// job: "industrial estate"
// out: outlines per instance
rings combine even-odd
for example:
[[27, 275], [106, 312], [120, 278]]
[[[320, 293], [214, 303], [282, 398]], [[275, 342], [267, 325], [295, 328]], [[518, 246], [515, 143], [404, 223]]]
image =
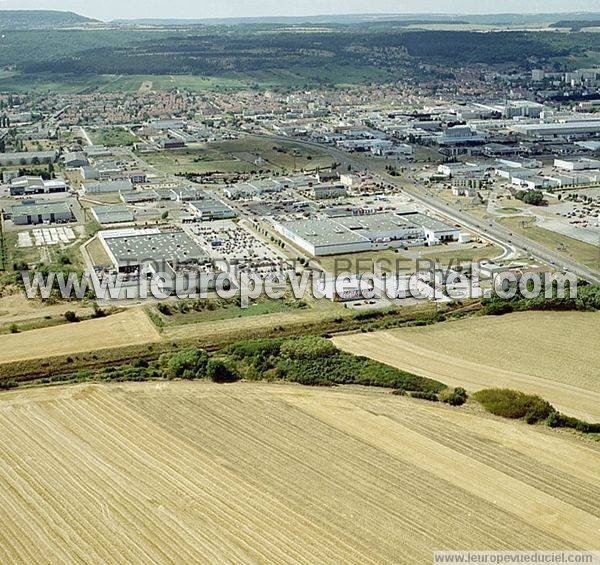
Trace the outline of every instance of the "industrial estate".
[[[565, 562], [600, 563], [600, 15], [353, 17], [227, 22], [100, 22], [66, 12], [2, 11], [0, 18], [0, 172], [0, 513], [6, 527], [0, 534], [0, 554], [5, 562], [430, 563], [436, 552], [560, 552]], [[85, 287], [77, 298], [62, 287], [69, 276], [118, 290], [108, 297]], [[326, 283], [344, 278], [344, 288], [319, 296], [299, 283], [307, 273]], [[180, 295], [179, 280], [194, 275], [203, 292]], [[158, 279], [161, 297], [146, 292]], [[27, 294], [35, 280], [44, 292]]]

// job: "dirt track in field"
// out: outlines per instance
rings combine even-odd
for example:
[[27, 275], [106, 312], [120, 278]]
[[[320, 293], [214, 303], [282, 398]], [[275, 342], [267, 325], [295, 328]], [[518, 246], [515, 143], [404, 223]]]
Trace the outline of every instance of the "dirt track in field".
[[81, 322], [34, 330], [17, 334], [0, 335], [0, 363], [27, 360], [99, 350], [107, 348], [155, 342], [160, 340], [160, 336], [152, 323], [141, 309], [133, 309], [101, 319], [88, 320]]
[[600, 313], [576, 313], [532, 312], [501, 317], [473, 318], [431, 326], [335, 337], [333, 341], [340, 348], [355, 354], [363, 355], [417, 374], [437, 379], [451, 386], [462, 386], [471, 391], [497, 387], [514, 389], [541, 395], [565, 413], [591, 421], [600, 421], [600, 349], [597, 344], [600, 333]]
[[229, 386], [176, 382], [117, 385], [87, 385], [2, 393], [0, 397], [0, 557], [3, 562], [139, 562], [418, 563], [430, 562], [434, 549], [590, 549], [600, 526], [599, 446], [567, 434], [499, 420], [466, 407], [454, 409], [364, 389], [312, 389], [297, 386], [243, 383]]

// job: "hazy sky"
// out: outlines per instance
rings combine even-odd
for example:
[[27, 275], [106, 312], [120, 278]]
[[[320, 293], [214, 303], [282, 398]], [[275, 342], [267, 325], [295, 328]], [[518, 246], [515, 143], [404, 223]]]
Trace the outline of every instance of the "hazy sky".
[[192, 18], [270, 16], [296, 16], [326, 14], [368, 13], [455, 13], [542, 12], [600, 11], [600, 0], [400, 0], [258, 0], [62, 0], [0, 0], [0, 9], [47, 9], [70, 10], [86, 16], [104, 20], [123, 18]]

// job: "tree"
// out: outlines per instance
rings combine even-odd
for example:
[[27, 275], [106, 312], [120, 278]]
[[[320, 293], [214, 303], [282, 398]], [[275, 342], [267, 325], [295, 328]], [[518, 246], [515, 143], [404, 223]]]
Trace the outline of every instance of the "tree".
[[216, 383], [231, 383], [239, 380], [236, 374], [227, 367], [221, 360], [212, 359], [207, 363], [206, 373], [207, 377]]
[[522, 201], [527, 204], [535, 206], [541, 206], [546, 204], [543, 193], [538, 190], [530, 190], [528, 191], [518, 191], [515, 195], [517, 199]]

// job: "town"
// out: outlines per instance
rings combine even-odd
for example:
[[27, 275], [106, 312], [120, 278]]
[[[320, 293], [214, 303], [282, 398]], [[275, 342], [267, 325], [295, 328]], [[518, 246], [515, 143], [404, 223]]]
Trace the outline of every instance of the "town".
[[523, 0], [504, 5], [483, 0], [402, 2], [406, 14], [388, 14], [383, 0], [365, 6], [351, 0], [342, 9], [333, 1], [298, 0], [279, 6], [258, 0], [240, 3], [128, 2], [78, 3], [82, 14], [64, 11], [67, 1], [47, 0], [48, 10], [27, 10], [28, 0], [5, 1], [0, 10], [0, 513], [0, 555], [5, 563], [399, 563], [599, 563], [600, 317], [600, 18], [593, 0], [548, 0], [535, 15]]
[[[22, 268], [67, 261], [91, 267], [103, 277], [126, 271], [132, 281], [148, 262], [215, 273], [233, 266], [255, 272], [291, 269], [298, 262], [339, 275], [336, 265], [347, 265], [351, 272], [374, 268], [379, 261], [404, 262], [404, 270], [419, 259], [456, 263], [459, 270], [481, 261], [490, 278], [500, 270], [571, 270], [591, 282], [598, 281], [598, 257], [594, 252], [600, 237], [600, 126], [593, 103], [566, 104], [504, 97], [492, 80], [486, 103], [481, 96], [435, 96], [389, 88], [380, 94], [368, 88], [346, 92], [237, 93], [234, 106], [229, 96], [216, 93], [198, 95], [180, 90], [126, 95], [57, 95], [45, 98], [8, 95], [2, 96], [2, 199], [4, 244], [7, 262]], [[549, 85], [586, 88], [600, 84], [600, 70], [588, 69], [560, 75], [534, 70], [522, 89], [532, 91], [536, 99], [547, 95]], [[559, 244], [543, 249], [541, 245], [555, 233]], [[360, 270], [351, 259], [360, 259]]]

